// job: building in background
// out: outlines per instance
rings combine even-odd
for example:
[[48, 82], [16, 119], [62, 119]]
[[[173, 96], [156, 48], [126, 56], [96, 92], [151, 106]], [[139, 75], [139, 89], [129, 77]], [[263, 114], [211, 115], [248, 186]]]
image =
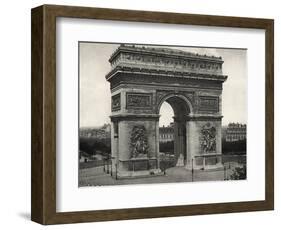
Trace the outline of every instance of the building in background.
[[223, 133], [224, 136], [225, 134], [225, 138], [226, 142], [231, 142], [245, 140], [246, 138], [246, 124], [236, 123], [229, 123], [227, 127]]
[[89, 137], [93, 138], [102, 139], [110, 138], [110, 133], [111, 127], [110, 129], [110, 124], [104, 124], [102, 127], [98, 128], [80, 128], [80, 137]]
[[165, 126], [159, 127], [159, 142], [162, 143], [168, 142], [170, 141], [174, 141], [174, 124], [172, 123], [171, 122], [169, 126]]

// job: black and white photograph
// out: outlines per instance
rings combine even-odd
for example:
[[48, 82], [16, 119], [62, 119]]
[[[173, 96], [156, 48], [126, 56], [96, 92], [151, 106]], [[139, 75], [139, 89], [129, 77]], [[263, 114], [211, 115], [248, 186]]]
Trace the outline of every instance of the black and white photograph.
[[186, 228], [196, 230], [213, 228], [220, 230], [254, 229], [263, 226], [269, 229], [280, 226], [281, 200], [274, 194], [281, 190], [281, 184], [276, 176], [281, 174], [281, 167], [277, 166], [281, 159], [281, 121], [281, 90], [277, 90], [281, 83], [280, 75], [281, 47], [276, 41], [281, 40], [281, 18], [279, 2], [274, 0], [252, 2], [240, 0], [230, 1], [167, 0], [131, 1], [127, 0], [55, 1], [13, 1], [3, 1], [1, 8], [1, 65], [1, 148], [3, 157], [1, 163], [1, 214], [0, 229], [10, 229], [35, 230], [50, 226], [51, 230], [60, 230], [65, 227], [69, 230], [115, 229], [130, 230]]
[[165, 46], [160, 45], [97, 43], [93, 42], [79, 42], [79, 176], [79, 187], [92, 186], [159, 183], [243, 180], [247, 179], [246, 155], [247, 131], [247, 50], [226, 48]]

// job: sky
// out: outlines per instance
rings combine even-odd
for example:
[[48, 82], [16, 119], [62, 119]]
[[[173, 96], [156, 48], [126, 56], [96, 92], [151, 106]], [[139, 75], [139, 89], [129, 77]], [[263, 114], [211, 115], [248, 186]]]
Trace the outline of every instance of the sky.
[[[80, 42], [79, 45], [79, 63], [80, 67], [79, 80], [80, 93], [79, 97], [80, 105], [80, 127], [97, 127], [101, 126], [105, 123], [110, 123], [111, 105], [111, 99], [110, 84], [106, 81], [105, 76], [111, 69], [110, 64], [108, 60], [112, 53], [118, 48], [119, 44], [91, 43]], [[222, 125], [226, 125], [231, 122], [247, 123], [247, 50], [237, 49], [213, 48], [183, 47], [169, 47], [172, 48], [179, 49], [185, 51], [208, 55], [221, 56], [224, 62], [222, 69], [224, 75], [228, 75], [228, 79], [223, 83], [222, 102], [222, 113], [223, 117], [222, 121]], [[163, 103], [160, 110], [160, 118], [159, 125], [161, 126], [170, 124], [173, 120], [173, 111], [168, 103]]]

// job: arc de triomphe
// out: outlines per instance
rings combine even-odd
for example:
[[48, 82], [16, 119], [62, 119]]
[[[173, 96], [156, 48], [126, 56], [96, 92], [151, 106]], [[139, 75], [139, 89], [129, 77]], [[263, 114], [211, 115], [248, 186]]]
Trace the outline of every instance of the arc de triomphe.
[[113, 170], [118, 172], [118, 177], [131, 177], [155, 175], [161, 173], [159, 149], [159, 110], [164, 101], [170, 104], [174, 112], [174, 153], [177, 158], [183, 159], [183, 165], [188, 169], [208, 169], [221, 167], [221, 122], [222, 118], [221, 105], [222, 84], [227, 78], [222, 72], [223, 61], [221, 57], [203, 55], [166, 48], [157, 48], [128, 45], [121, 45], [112, 55], [109, 60], [112, 67], [106, 78], [110, 83], [112, 97], [111, 134], [111, 142], [113, 165]]

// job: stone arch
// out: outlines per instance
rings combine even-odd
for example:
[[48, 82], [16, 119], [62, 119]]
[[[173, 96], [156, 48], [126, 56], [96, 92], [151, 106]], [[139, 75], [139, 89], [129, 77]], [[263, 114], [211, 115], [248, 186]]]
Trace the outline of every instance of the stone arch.
[[[111, 116], [112, 126], [111, 153], [116, 173], [120, 177], [148, 176], [163, 173], [160, 168], [159, 139], [159, 112], [164, 101], [168, 102], [174, 110], [174, 130], [177, 135], [176, 140], [177, 149], [174, 151], [179, 155], [186, 155], [185, 164], [187, 169], [217, 168], [222, 166], [219, 161], [221, 154], [221, 106], [222, 84], [228, 77], [222, 73], [223, 60], [219, 57], [200, 55], [177, 50], [143, 47], [125, 45], [118, 48], [109, 59], [112, 69], [106, 74], [106, 78], [110, 85], [112, 96], [112, 112]], [[135, 126], [144, 131], [145, 139], [140, 135], [136, 135], [136, 141], [147, 140], [149, 154], [143, 154], [145, 147], [140, 154], [134, 154], [131, 149], [131, 135]], [[142, 160], [147, 168], [136, 173], [137, 166]], [[204, 68], [205, 64], [220, 67], [208, 69]], [[216, 131], [216, 136], [208, 134], [214, 131], [209, 127], [214, 127]], [[206, 148], [206, 143], [213, 143], [212, 147]], [[205, 126], [209, 122], [211, 126]]]
[[[187, 107], [189, 111], [187, 115], [191, 115], [189, 116], [193, 115], [194, 111], [194, 108], [189, 98], [188, 99], [185, 95], [176, 93], [169, 93], [163, 97], [158, 101], [157, 102], [156, 110], [156, 114], [159, 114], [160, 110], [160, 109], [162, 105], [165, 101], [169, 103], [170, 104], [168, 100], [171, 98], [177, 98], [181, 99], [185, 102]], [[172, 104], [171, 106], [173, 107]]]
[[[174, 149], [173, 153], [177, 160], [176, 166], [183, 166], [187, 164], [187, 160], [191, 158], [190, 153], [187, 148], [189, 148], [187, 139], [189, 134], [189, 129], [187, 125], [188, 119], [193, 112], [193, 107], [190, 101], [185, 95], [177, 93], [168, 93], [160, 99], [157, 106], [156, 113], [159, 114], [162, 105], [165, 101], [172, 107], [174, 114], [173, 128], [174, 130], [173, 140], [174, 142]], [[160, 145], [160, 141], [158, 144]]]

